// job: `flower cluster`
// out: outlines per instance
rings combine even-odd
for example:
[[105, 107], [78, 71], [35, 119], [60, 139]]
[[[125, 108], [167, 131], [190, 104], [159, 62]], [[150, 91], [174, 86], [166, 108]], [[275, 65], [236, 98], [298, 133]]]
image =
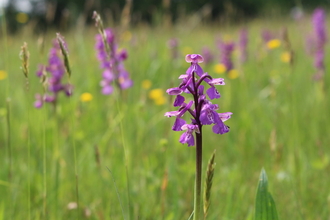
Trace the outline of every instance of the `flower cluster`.
[[[57, 101], [58, 95], [62, 90], [67, 96], [71, 96], [73, 87], [70, 83], [64, 84], [62, 83], [62, 79], [65, 74], [66, 70], [65, 64], [61, 58], [61, 49], [60, 44], [57, 40], [53, 40], [53, 46], [50, 51], [47, 65], [40, 65], [36, 74], [41, 80], [45, 86], [45, 90], [48, 90], [48, 93], [42, 94], [36, 94], [36, 100], [34, 104], [35, 108], [41, 108], [44, 102], [49, 102], [55, 105]], [[64, 46], [67, 51], [67, 47], [64, 41]]]
[[[229, 132], [229, 127], [224, 124], [224, 121], [228, 120], [231, 116], [232, 112], [220, 113], [215, 112], [220, 108], [217, 104], [212, 104], [210, 100], [216, 99], [221, 97], [218, 91], [215, 87], [217, 85], [225, 85], [224, 79], [220, 78], [213, 78], [202, 70], [199, 64], [204, 60], [202, 56], [198, 54], [188, 54], [186, 57], [186, 62], [191, 63], [191, 66], [187, 69], [186, 74], [180, 75], [181, 82], [178, 87], [168, 89], [166, 92], [170, 95], [176, 95], [173, 107], [179, 107], [179, 110], [175, 111], [166, 112], [164, 116], [171, 117], [176, 117], [172, 130], [177, 131], [186, 130], [180, 137], [180, 143], [184, 144], [187, 143], [189, 147], [195, 145], [195, 141], [193, 132], [200, 133], [203, 125], [213, 125], [212, 131], [217, 134], [223, 134]], [[186, 112], [189, 112], [191, 116], [191, 123], [188, 123], [182, 118]], [[192, 94], [193, 100], [185, 102], [186, 100], [182, 93]], [[206, 95], [204, 92], [204, 88], [203, 81], [210, 87], [206, 91]], [[210, 99], [209, 101], [206, 96]]]
[[275, 39], [275, 37], [273, 33], [266, 29], [261, 32], [261, 37], [264, 43], [265, 44], [266, 44], [273, 39]]
[[109, 28], [103, 31], [104, 37], [101, 33], [96, 35], [96, 42], [95, 47], [97, 51], [97, 57], [101, 63], [100, 67], [104, 70], [102, 75], [103, 79], [100, 83], [102, 87], [102, 93], [107, 96], [113, 92], [113, 84], [114, 82], [118, 85], [120, 89], [124, 90], [132, 86], [134, 84], [130, 78], [129, 74], [126, 70], [122, 62], [127, 59], [128, 55], [126, 50], [118, 50], [118, 47], [115, 41], [115, 36], [112, 30]]
[[208, 47], [203, 47], [202, 50], [202, 55], [204, 59], [204, 62], [206, 65], [213, 62], [214, 58], [214, 57], [211, 51]]
[[320, 74], [323, 74], [324, 70], [324, 63], [325, 45], [327, 40], [326, 31], [325, 27], [326, 27], [325, 21], [326, 19], [325, 12], [322, 8], [318, 8], [314, 11], [312, 20], [314, 29], [314, 49], [315, 47], [314, 56], [314, 65], [318, 71], [323, 72]]
[[226, 71], [228, 72], [233, 69], [232, 54], [234, 50], [235, 44], [232, 42], [227, 42], [221, 41], [218, 43], [218, 47], [220, 51], [221, 55], [220, 59], [220, 63], [224, 65], [226, 67]]
[[167, 45], [171, 52], [171, 57], [174, 61], [175, 60], [178, 58], [179, 54], [178, 50], [179, 46], [179, 40], [176, 38], [172, 38], [168, 40]]
[[248, 37], [248, 33], [247, 29], [242, 29], [240, 32], [239, 40], [238, 44], [238, 48], [240, 52], [240, 61], [241, 63], [245, 63], [247, 59], [247, 51]]

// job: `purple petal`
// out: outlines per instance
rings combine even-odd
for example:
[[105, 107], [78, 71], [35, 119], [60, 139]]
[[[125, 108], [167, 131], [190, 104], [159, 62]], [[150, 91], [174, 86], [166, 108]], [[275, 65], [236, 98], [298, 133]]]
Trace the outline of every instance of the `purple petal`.
[[187, 111], [189, 110], [187, 109], [191, 109], [190, 108], [194, 102], [192, 101], [191, 101], [186, 105], [185, 105], [183, 109], [180, 111], [179, 112], [178, 117], [182, 117], [185, 113]]
[[178, 116], [180, 113], [180, 111], [169, 111], [171, 112], [166, 112], [164, 115], [164, 116], [169, 117]]
[[201, 84], [198, 88], [198, 93], [199, 95], [203, 95], [204, 93], [204, 86], [202, 85]]
[[180, 131], [182, 130], [182, 126], [187, 123], [186, 122], [184, 119], [177, 117], [173, 126], [172, 125], [172, 130], [175, 131]]
[[120, 80], [120, 87], [121, 89], [125, 89], [129, 88], [133, 86], [133, 81], [130, 79], [128, 78], [124, 80]]
[[182, 93], [183, 92], [182, 89], [181, 89], [177, 87], [173, 88], [171, 88], [166, 90], [166, 92], [170, 95], [178, 95]]
[[179, 95], [178, 94], [175, 100], [173, 105], [174, 107], [178, 107], [182, 105], [184, 103], [185, 99], [183, 96]]
[[36, 100], [34, 103], [34, 107], [36, 108], [40, 108], [44, 105], [43, 104], [42, 100]]
[[209, 108], [206, 109], [202, 111], [200, 116], [200, 120], [203, 125], [207, 125], [214, 124], [215, 122], [215, 117], [218, 117], [214, 114], [218, 114], [216, 112]]
[[212, 127], [213, 132], [217, 134], [223, 134], [229, 132], [229, 128], [220, 120], [218, 120], [216, 124]]
[[225, 85], [224, 79], [222, 78], [216, 78], [214, 79], [213, 79], [207, 83], [211, 84], [209, 85]]
[[218, 114], [220, 118], [223, 122], [226, 121], [232, 117], [230, 116], [234, 113], [230, 112], [227, 112], [223, 113], [218, 113]]
[[187, 54], [185, 58], [186, 62], [191, 63], [200, 63], [204, 61], [204, 59], [201, 55], [197, 54]]
[[181, 141], [179, 142], [183, 144], [187, 143], [189, 148], [189, 146], [194, 146], [195, 144], [194, 137], [192, 133], [188, 131], [186, 132], [185, 132], [181, 135], [179, 141]]
[[106, 95], [110, 95], [113, 91], [113, 87], [109, 85], [108, 86], [104, 86], [102, 89], [102, 94]]
[[104, 79], [108, 81], [113, 81], [115, 78], [114, 74], [112, 73], [110, 69], [105, 69], [103, 72], [102, 76], [103, 78]]
[[220, 94], [215, 87], [211, 86], [213, 87], [210, 87], [207, 91], [207, 93], [209, 97], [211, 100], [220, 98]]
[[55, 96], [47, 95], [44, 96], [44, 101], [47, 102], [54, 102], [56, 98]]

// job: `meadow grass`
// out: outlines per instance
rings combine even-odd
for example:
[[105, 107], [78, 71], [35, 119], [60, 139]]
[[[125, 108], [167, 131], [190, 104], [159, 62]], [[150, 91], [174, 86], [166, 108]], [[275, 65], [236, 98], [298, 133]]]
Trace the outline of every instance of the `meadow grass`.
[[[174, 120], [163, 117], [165, 112], [174, 110], [172, 97], [168, 96], [165, 105], [157, 105], [147, 97], [149, 91], [142, 88], [142, 80], [151, 80], [151, 89], [159, 88], [164, 90], [177, 84], [179, 75], [184, 73], [189, 65], [184, 60], [185, 53], [200, 53], [203, 46], [209, 46], [219, 56], [215, 43], [216, 38], [222, 36], [236, 40], [241, 26], [193, 25], [189, 23], [177, 25], [170, 29], [142, 26], [129, 30], [133, 37], [128, 41], [120, 37], [120, 47], [128, 49], [129, 57], [125, 64], [134, 82], [134, 87], [108, 96], [101, 95], [99, 83], [102, 74], [94, 50], [94, 36], [98, 31], [93, 27], [61, 33], [68, 43], [72, 74], [70, 81], [74, 86], [74, 94], [69, 99], [61, 95], [56, 111], [49, 104], [40, 109], [33, 108], [34, 94], [42, 92], [42, 86], [35, 74], [38, 63], [46, 63], [51, 41], [55, 36], [56, 30], [49, 30], [44, 37], [44, 46], [39, 46], [40, 38], [23, 28], [16, 36], [2, 36], [0, 69], [8, 72], [8, 78], [0, 81], [0, 162], [0, 219], [166, 219], [188, 219], [193, 207], [194, 171], [195, 150], [179, 143], [180, 132], [170, 131]], [[330, 214], [329, 167], [329, 107], [327, 86], [330, 82], [326, 75], [324, 85], [311, 79], [314, 72], [313, 59], [305, 53], [304, 34], [296, 23], [286, 19], [278, 21], [260, 19], [245, 24], [249, 31], [248, 62], [242, 65], [238, 65], [236, 53], [234, 59], [240, 77], [232, 80], [225, 75], [214, 74], [213, 64], [203, 66], [203, 70], [214, 76], [225, 78], [226, 85], [218, 88], [222, 97], [214, 103], [220, 104], [220, 112], [233, 112], [232, 118], [228, 121], [231, 131], [224, 135], [215, 135], [209, 127], [204, 129], [203, 169], [204, 173], [212, 151], [217, 150], [208, 219], [253, 219], [254, 203], [259, 174], [262, 167], [267, 171], [272, 194], [276, 204], [280, 219], [326, 219]], [[281, 62], [282, 47], [267, 52], [262, 45], [259, 32], [264, 28], [277, 31], [287, 26], [295, 56], [294, 66]], [[30, 54], [29, 92], [25, 88], [25, 78], [20, 69], [21, 62], [18, 55], [23, 42], [27, 42]], [[171, 36], [180, 40], [180, 56], [178, 60], [172, 60], [166, 44]], [[91, 93], [94, 98], [89, 102], [81, 102], [79, 98], [84, 91]], [[68, 207], [71, 202], [79, 203], [78, 209]], [[76, 172], [78, 176], [79, 201], [77, 201]]]

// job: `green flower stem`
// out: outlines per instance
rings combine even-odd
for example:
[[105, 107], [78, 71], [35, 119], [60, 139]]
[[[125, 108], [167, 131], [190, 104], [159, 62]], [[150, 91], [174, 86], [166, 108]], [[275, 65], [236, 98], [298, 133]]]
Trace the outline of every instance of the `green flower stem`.
[[201, 199], [201, 192], [202, 172], [202, 131], [200, 126], [200, 133], [196, 133], [196, 170], [194, 196], [194, 220], [200, 220], [201, 218], [201, 206], [202, 208]]

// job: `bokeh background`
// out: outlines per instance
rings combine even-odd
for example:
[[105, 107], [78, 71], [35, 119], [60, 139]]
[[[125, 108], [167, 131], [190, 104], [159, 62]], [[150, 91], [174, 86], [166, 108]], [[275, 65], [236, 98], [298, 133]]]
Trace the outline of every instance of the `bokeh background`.
[[[170, 130], [175, 119], [163, 117], [165, 112], [177, 110], [173, 105], [173, 97], [167, 94], [166, 90], [179, 84], [178, 77], [186, 71], [190, 64], [184, 61], [186, 54], [197, 53], [209, 58], [200, 64], [211, 76], [224, 78], [227, 85], [217, 87], [222, 97], [214, 102], [220, 106], [219, 112], [233, 112], [232, 118], [225, 123], [231, 128], [229, 133], [217, 136], [208, 125], [204, 127], [203, 171], [212, 152], [216, 149], [216, 163], [208, 220], [253, 219], [255, 197], [260, 171], [263, 166], [268, 174], [270, 191], [274, 198], [281, 219], [328, 220], [330, 215], [330, 145], [329, 88], [328, 65], [330, 61], [328, 40], [324, 41], [321, 48], [314, 48], [319, 26], [328, 37], [330, 0], [246, 0], [238, 1], [165, 0], [161, 1], [133, 0], [104, 1], [98, 0], [61, 0], [57, 1], [27, 0], [0, 0], [0, 220], [17, 219], [99, 219], [187, 220], [193, 209], [193, 196], [195, 148], [178, 143], [181, 133]], [[116, 89], [114, 94], [106, 96], [101, 93], [102, 72], [95, 47], [96, 28], [92, 16], [94, 10], [99, 12], [106, 28], [112, 28], [119, 49], [127, 50], [128, 57], [124, 65], [135, 85], [126, 90]], [[74, 88], [71, 98], [60, 93], [56, 107], [47, 103], [40, 109], [35, 108], [36, 95], [45, 92], [36, 74], [39, 65], [48, 63], [49, 52], [59, 31], [67, 43], [72, 73], [71, 77], [63, 76], [63, 82], [72, 84]], [[231, 55], [233, 70], [227, 71], [222, 62], [223, 53], [219, 41], [235, 45]], [[29, 46], [29, 74], [27, 80], [21, 70], [22, 62], [19, 55], [24, 41]], [[244, 31], [246, 39], [245, 59], [241, 60], [240, 42]], [[316, 8], [324, 10], [325, 18], [315, 22], [313, 16]], [[323, 65], [315, 65], [316, 49], [321, 51]]]

